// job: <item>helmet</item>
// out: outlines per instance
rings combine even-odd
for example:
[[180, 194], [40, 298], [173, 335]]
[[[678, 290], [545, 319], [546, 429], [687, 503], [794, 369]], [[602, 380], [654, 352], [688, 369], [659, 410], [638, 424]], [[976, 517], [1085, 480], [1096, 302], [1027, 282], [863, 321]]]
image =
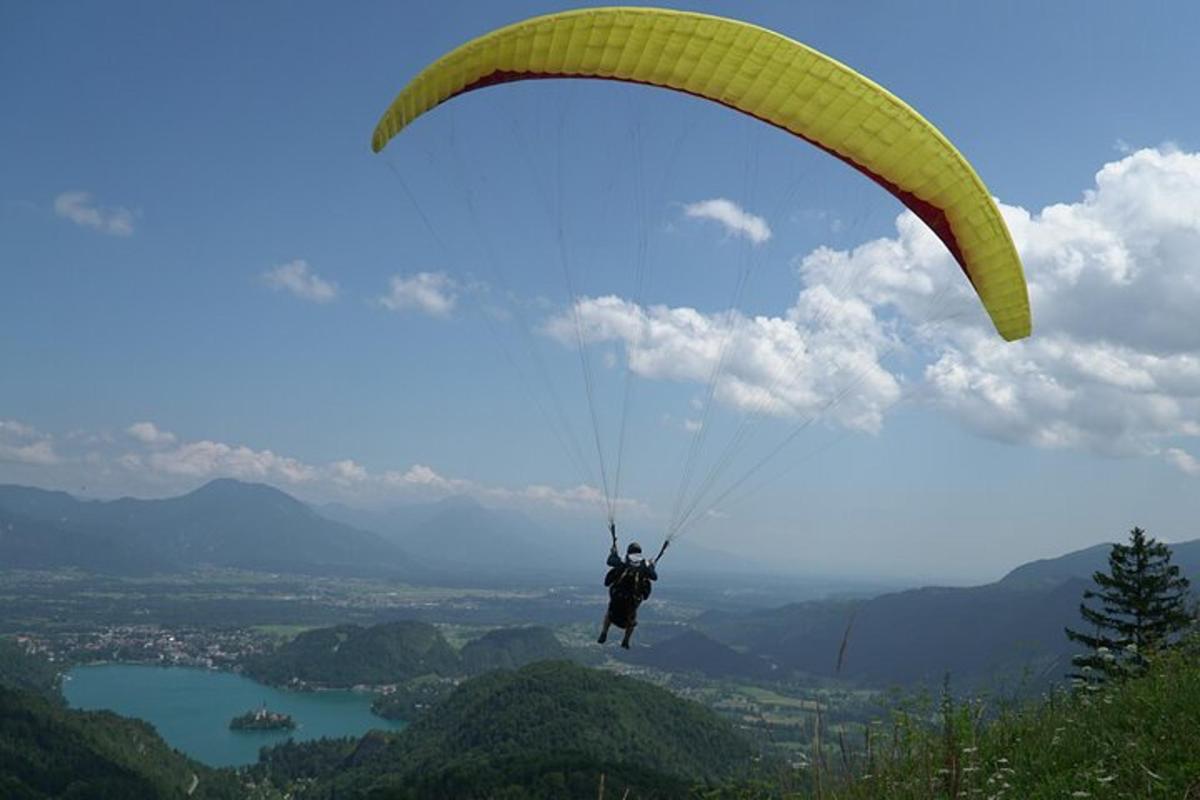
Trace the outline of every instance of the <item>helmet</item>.
[[630, 543], [627, 548], [627, 554], [638, 554], [642, 553], [642, 549], [639, 543], [635, 542]]

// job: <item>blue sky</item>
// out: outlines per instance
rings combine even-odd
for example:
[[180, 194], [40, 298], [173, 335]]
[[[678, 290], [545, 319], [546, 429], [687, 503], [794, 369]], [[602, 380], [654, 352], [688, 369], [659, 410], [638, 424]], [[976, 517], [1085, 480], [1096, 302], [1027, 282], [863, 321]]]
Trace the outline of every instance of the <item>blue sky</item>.
[[[980, 312], [961, 301], [944, 327], [920, 334], [913, 296], [884, 292], [889, 267], [928, 276], [956, 301], [960, 276], [943, 252], [930, 251], [890, 196], [817, 150], [709, 103], [644, 88], [579, 82], [534, 82], [469, 94], [421, 119], [380, 156], [369, 152], [370, 130], [392, 97], [425, 64], [473, 35], [560, 6], [548, 3], [27, 4], [0, 6], [0, 422], [0, 479], [102, 496], [171, 494], [223, 474], [271, 482], [306, 499], [385, 504], [461, 492], [583, 525], [604, 522], [581, 473], [530, 396], [555, 407], [531, 357], [532, 341], [594, 472], [597, 466], [577, 352], [551, 334], [568, 305], [556, 235], [560, 225], [578, 295], [621, 302], [584, 308], [604, 444], [612, 471], [628, 341], [621, 324], [657, 324], [666, 337], [643, 351], [626, 437], [622, 521], [656, 540], [671, 513], [705, 382], [680, 374], [690, 329], [679, 325], [683, 309], [719, 334], [739, 269], [753, 266], [736, 336], [743, 378], [765, 374], [754, 347], [833, 333], [822, 327], [792, 329], [824, 285], [840, 303], [868, 302], [875, 315], [859, 340], [829, 344], [872, 362], [862, 386], [686, 534], [707, 545], [752, 553], [798, 569], [966, 580], [993, 577], [1019, 562], [1111, 539], [1137, 523], [1165, 539], [1193, 539], [1200, 451], [1200, 336], [1189, 322], [1200, 279], [1188, 255], [1200, 241], [1200, 112], [1193, 101], [1195, 5], [1088, 3], [694, 3], [688, 7], [760, 23], [824, 51], [882, 83], [930, 118], [962, 149], [1006, 208], [1034, 288], [1035, 340], [1005, 350], [980, 336]], [[743, 411], [730, 388], [713, 406], [698, 475], [718, 456]], [[709, 497], [738, 477], [797, 423], [768, 416]], [[638, 237], [648, 241], [646, 291], [633, 293]], [[769, 227], [770, 239], [753, 244], [748, 219]], [[850, 382], [826, 373], [825, 392]], [[900, 345], [871, 344], [884, 331]]]

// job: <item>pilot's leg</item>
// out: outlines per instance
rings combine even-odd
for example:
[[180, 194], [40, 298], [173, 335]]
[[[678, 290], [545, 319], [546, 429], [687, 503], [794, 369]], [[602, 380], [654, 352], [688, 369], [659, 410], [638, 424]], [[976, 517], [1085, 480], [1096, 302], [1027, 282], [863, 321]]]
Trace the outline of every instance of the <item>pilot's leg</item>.
[[628, 650], [630, 647], [630, 640], [637, 623], [631, 620], [625, 629], [623, 638], [620, 646]]

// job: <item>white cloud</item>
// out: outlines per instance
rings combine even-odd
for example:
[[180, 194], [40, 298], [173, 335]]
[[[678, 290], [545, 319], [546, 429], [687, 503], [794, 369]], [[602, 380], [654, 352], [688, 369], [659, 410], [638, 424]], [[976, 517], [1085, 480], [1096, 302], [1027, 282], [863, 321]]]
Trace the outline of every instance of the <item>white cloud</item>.
[[[735, 314], [705, 314], [691, 308], [643, 307], [617, 297], [583, 298], [576, 307], [585, 343], [620, 341], [625, 345], [630, 370], [645, 378], [706, 385], [720, 362], [721, 366], [713, 397], [726, 405], [747, 413], [806, 418], [825, 412], [846, 426], [867, 431], [879, 430], [885, 409], [899, 398], [899, 382], [878, 363], [890, 344], [889, 335], [877, 325], [869, 307], [860, 300], [835, 298], [823, 285], [804, 290], [787, 318]], [[573, 347], [576, 335], [574, 315], [568, 312], [550, 318], [545, 331], [564, 344]]]
[[0, 437], [25, 438], [33, 437], [37, 435], [37, 431], [32, 427], [15, 420], [6, 420], [0, 419]]
[[368, 473], [366, 469], [353, 460], [347, 459], [334, 462], [330, 466], [331, 479], [336, 483], [343, 486], [348, 486], [362, 483], [369, 479]]
[[126, 429], [126, 433], [133, 438], [145, 444], [153, 446], [166, 446], [176, 442], [176, 436], [172, 433], [160, 429], [152, 422], [145, 421], [132, 424]]
[[203, 440], [183, 444], [169, 450], [151, 453], [139, 461], [147, 467], [166, 474], [199, 478], [225, 476], [255, 480], [275, 480], [291, 484], [311, 481], [318, 477], [318, 469], [294, 459], [280, 456], [269, 450], [257, 451], [245, 446]]
[[129, 236], [133, 234], [135, 213], [125, 207], [101, 207], [94, 204], [89, 192], [76, 190], [61, 193], [55, 198], [54, 209], [56, 214], [84, 227], [88, 227], [110, 235]]
[[763, 218], [747, 212], [735, 203], [725, 198], [715, 198], [685, 205], [684, 212], [687, 217], [695, 219], [705, 219], [718, 222], [723, 226], [728, 235], [742, 237], [757, 245], [767, 241], [773, 236], [769, 226]]
[[421, 272], [411, 276], [398, 275], [391, 277], [388, 293], [378, 298], [379, 304], [392, 311], [418, 311], [437, 317], [447, 317], [455, 307], [457, 300], [457, 283], [445, 273]]
[[[107, 450], [89, 449], [84, 458], [93, 470], [121, 470], [129, 479], [162, 489], [167, 486], [182, 490], [200, 480], [228, 477], [272, 483], [313, 496], [356, 502], [380, 502], [434, 498], [464, 493], [492, 503], [522, 507], [547, 507], [560, 510], [589, 511], [603, 507], [604, 496], [597, 488], [584, 485], [562, 488], [539, 484], [515, 488], [487, 485], [468, 479], [444, 475], [426, 464], [416, 463], [404, 469], [392, 469], [375, 472], [352, 459], [342, 459], [323, 464], [312, 464], [267, 450], [209, 440], [181, 442], [151, 422], [139, 422], [125, 430], [141, 449], [121, 452], [113, 441]], [[11, 455], [7, 439], [42, 436], [28, 426], [0, 420], [0, 461]], [[40, 444], [22, 457], [22, 463], [52, 464], [59, 460], [34, 459], [43, 448]], [[631, 498], [620, 502], [623, 510], [644, 513], [645, 505]]]
[[[1156, 454], [1169, 437], [1200, 435], [1200, 326], [1195, 323], [1200, 294], [1200, 155], [1170, 150], [1140, 150], [1100, 169], [1094, 186], [1076, 203], [1051, 205], [1037, 214], [1001, 205], [1025, 265], [1034, 317], [1034, 337], [1008, 345], [997, 337], [946, 250], [911, 213], [899, 217], [896, 238], [874, 240], [850, 251], [817, 250], [802, 260], [802, 272], [808, 284], [838, 285], [837, 275], [856, 275], [840, 292], [866, 300], [873, 309], [890, 308], [933, 356], [923, 373], [931, 400], [975, 430], [996, 439], [1053, 448], [1070, 447], [1115, 456]], [[967, 312], [934, 330], [919, 330], [920, 322], [944, 314], [948, 308]]]
[[1177, 448], [1170, 448], [1164, 451], [1164, 455], [1169, 462], [1183, 472], [1190, 475], [1200, 475], [1200, 459], [1181, 449]]
[[380, 477], [383, 484], [391, 488], [410, 489], [414, 488], [442, 493], [455, 493], [466, 492], [473, 489], [474, 485], [469, 481], [445, 477], [432, 468], [421, 464], [416, 464], [403, 471], [395, 470], [384, 472]]
[[276, 290], [285, 290], [300, 298], [320, 303], [330, 302], [338, 296], [338, 288], [336, 284], [319, 277], [305, 260], [299, 259], [275, 267], [262, 275], [264, 282]]
[[60, 463], [62, 459], [56, 451], [51, 437], [41, 433], [32, 427], [17, 421], [0, 419], [0, 462], [4, 462], [34, 466], [50, 466]]
[[[795, 304], [781, 317], [705, 314], [691, 308], [641, 307], [617, 297], [585, 298], [577, 306], [586, 342], [623, 342], [631, 369], [647, 378], [705, 384], [724, 345], [727, 360], [715, 397], [732, 408], [807, 417], [844, 392], [826, 415], [847, 427], [878, 431], [887, 408], [899, 397], [902, 378], [882, 366], [883, 358], [903, 341], [906, 354], [917, 359], [917, 394], [986, 437], [1041, 447], [1074, 448], [1111, 456], [1165, 454], [1172, 463], [1186, 470], [1186, 451], [1163, 449], [1172, 438], [1200, 436], [1200, 228], [1200, 154], [1166, 148], [1137, 151], [1103, 167], [1080, 201], [1051, 205], [1037, 213], [1001, 205], [1025, 265], [1034, 317], [1034, 337], [1006, 344], [995, 333], [970, 286], [940, 240], [910, 212], [897, 217], [895, 236], [868, 241], [848, 251], [820, 247], [797, 261], [801, 287]], [[548, 321], [545, 331], [564, 343], [573, 342], [574, 316], [561, 313]]]
[[39, 441], [22, 444], [12, 444], [0, 443], [0, 461], [39, 466], [47, 466], [60, 463], [60, 459], [49, 440], [39, 440]]
[[[68, 486], [101, 484], [120, 494], [158, 495], [187, 491], [201, 481], [222, 477], [270, 483], [317, 501], [337, 500], [375, 504], [467, 494], [493, 504], [529, 508], [537, 507], [580, 512], [603, 508], [603, 494], [594, 487], [583, 485], [563, 488], [540, 484], [518, 487], [497, 486], [446, 475], [425, 464], [416, 463], [403, 469], [371, 470], [350, 458], [319, 464], [310, 463], [269, 450], [211, 440], [184, 441], [150, 421], [140, 421], [125, 428], [125, 440], [103, 433], [73, 430], [56, 439], [20, 421], [0, 418], [0, 465], [15, 465], [20, 476], [26, 467], [38, 467], [43, 481]], [[645, 513], [645, 505], [633, 498], [619, 504], [628, 513]], [[64, 456], [55, 449], [56, 440], [67, 451]]]

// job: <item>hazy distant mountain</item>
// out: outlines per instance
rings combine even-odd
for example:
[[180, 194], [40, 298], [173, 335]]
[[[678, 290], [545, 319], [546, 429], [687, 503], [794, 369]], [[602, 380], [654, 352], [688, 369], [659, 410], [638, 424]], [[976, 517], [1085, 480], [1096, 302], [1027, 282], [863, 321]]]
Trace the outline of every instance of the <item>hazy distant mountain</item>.
[[[9, 485], [0, 487], [0, 507], [21, 537], [0, 538], [0, 555], [40, 553], [49, 566], [71, 565], [100, 572], [144, 571], [148, 568], [181, 569], [210, 566], [266, 571], [310, 573], [397, 574], [408, 562], [402, 550], [375, 534], [328, 520], [286, 493], [265, 485], [220, 478], [182, 496], [158, 500], [81, 501], [65, 493]], [[59, 554], [57, 562], [48, 556]]]
[[[609, 538], [601, 519], [587, 522], [535, 518], [516, 510], [486, 507], [471, 497], [459, 495], [433, 502], [399, 506], [383, 511], [364, 510], [334, 503], [316, 507], [325, 517], [382, 535], [408, 552], [431, 580], [482, 580], [486, 581], [552, 583], [598, 580], [604, 574]], [[739, 592], [747, 589], [747, 576], [757, 578], [773, 569], [770, 565], [712, 550], [689, 541], [671, 549], [667, 569], [672, 577], [686, 576], [693, 583], [702, 578], [707, 586], [717, 586], [712, 577], [728, 582], [733, 575]], [[653, 555], [662, 539], [635, 524], [620, 528], [622, 546], [635, 537]], [[857, 585], [845, 580], [830, 580], [805, 576], [806, 591], [823, 593]], [[791, 575], [785, 597], [795, 597], [800, 590]], [[780, 594], [779, 577], [763, 594]], [[767, 589], [762, 583], [751, 582], [752, 588]]]
[[647, 647], [638, 647], [631, 650], [617, 652], [617, 656], [623, 660], [672, 672], [698, 672], [711, 677], [771, 678], [777, 671], [771, 664], [760, 657], [741, 653], [708, 637], [699, 631], [689, 630], [679, 635]]
[[154, 555], [130, 546], [107, 535], [90, 535], [73, 530], [61, 523], [38, 520], [0, 507], [0, 568], [11, 569], [45, 570], [73, 568], [118, 575], [144, 575], [169, 569], [170, 565]]
[[[1006, 585], [1032, 587], [1057, 584], [1071, 578], [1081, 578], [1089, 580], [1095, 571], [1108, 571], [1108, 558], [1112, 544], [1101, 544], [1054, 558], [1038, 560], [1019, 566], [1008, 573], [1000, 582]], [[1168, 545], [1172, 552], [1172, 563], [1179, 566], [1184, 574], [1195, 581], [1200, 578], [1200, 539]]]
[[562, 532], [549, 532], [521, 512], [485, 507], [467, 496], [453, 496], [436, 502], [398, 507], [384, 511], [368, 511], [335, 504], [321, 506], [318, 511], [329, 518], [352, 524], [380, 535], [404, 549], [431, 576], [490, 578], [527, 578], [536, 580], [595, 567], [595, 547], [589, 550], [582, 539]]
[[[997, 583], [965, 588], [930, 587], [886, 594], [865, 601], [811, 602], [746, 613], [712, 612], [696, 620], [696, 626], [720, 641], [766, 657], [784, 668], [825, 676], [838, 675], [876, 685], [940, 681], [947, 672], [959, 686], [1028, 680], [1033, 683], [1062, 678], [1062, 670], [1074, 648], [1062, 633], [1065, 625], [1080, 625], [1078, 607], [1096, 569], [1105, 568], [1109, 544], [1021, 566]], [[1200, 584], [1200, 571], [1197, 567], [1200, 540], [1173, 545], [1174, 559], [1195, 584]], [[844, 639], [845, 649], [840, 672], [837, 667]]]

